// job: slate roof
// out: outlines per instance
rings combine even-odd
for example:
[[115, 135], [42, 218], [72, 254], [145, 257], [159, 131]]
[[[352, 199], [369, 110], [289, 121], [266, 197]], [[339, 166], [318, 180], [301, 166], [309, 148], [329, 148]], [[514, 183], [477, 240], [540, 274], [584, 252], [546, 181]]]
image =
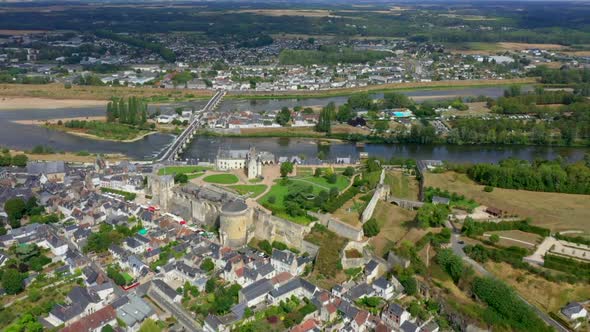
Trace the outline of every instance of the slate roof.
[[174, 300], [178, 294], [178, 293], [167, 284], [163, 281], [159, 279], [156, 279], [152, 281], [153, 285], [155, 286], [163, 292], [170, 300]]
[[400, 330], [404, 332], [415, 332], [418, 328], [419, 327], [415, 324], [407, 320], [403, 322], [404, 323], [400, 326]]
[[132, 326], [142, 321], [151, 316], [155, 313], [153, 309], [142, 299], [138, 296], [132, 293], [131, 293], [120, 299], [124, 299], [124, 302], [115, 303], [111, 304], [115, 307], [117, 313], [117, 317], [121, 319], [125, 322], [127, 326]]
[[257, 281], [240, 290], [246, 300], [249, 301], [257, 298], [268, 293], [273, 290], [273, 285], [268, 279], [264, 278]]
[[347, 292], [343, 295], [352, 301], [365, 296], [370, 296], [374, 291], [372, 287], [365, 283], [362, 283], [352, 288]]
[[288, 265], [291, 265], [296, 258], [295, 254], [289, 251], [285, 250], [281, 250], [273, 249], [272, 254], [272, 260], [276, 260]]
[[583, 308], [581, 304], [577, 302], [571, 302], [561, 309], [561, 312], [568, 317], [570, 317], [580, 312]]
[[31, 161], [26, 163], [27, 173], [36, 175], [41, 174], [45, 174], [66, 173], [64, 161], [49, 161], [43, 162]]
[[395, 303], [391, 303], [386, 309], [387, 312], [399, 317], [402, 315], [405, 310], [404, 308]]
[[388, 288], [390, 284], [388, 280], [383, 277], [380, 277], [373, 282], [373, 286], [376, 287], [383, 289], [387, 289]]

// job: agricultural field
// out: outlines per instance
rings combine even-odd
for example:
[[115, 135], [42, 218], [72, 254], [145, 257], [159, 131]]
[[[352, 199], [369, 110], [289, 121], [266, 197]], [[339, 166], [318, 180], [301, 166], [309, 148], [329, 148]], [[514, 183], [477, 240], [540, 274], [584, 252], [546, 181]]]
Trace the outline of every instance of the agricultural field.
[[532, 49], [561, 50], [565, 49], [568, 47], [557, 44], [534, 44], [510, 42], [465, 42], [461, 43], [446, 43], [447, 47], [454, 53], [469, 54], [487, 54], [491, 55], [501, 53], [508, 51], [519, 51], [527, 49]]
[[239, 181], [238, 177], [233, 174], [215, 174], [207, 176], [202, 180], [209, 183], [220, 184], [233, 184], [239, 182]]
[[425, 178], [425, 186], [436, 187], [460, 194], [472, 199], [481, 204], [486, 206], [498, 208], [525, 218], [530, 217], [533, 225], [548, 228], [553, 231], [578, 230], [590, 233], [590, 221], [587, 208], [590, 204], [590, 195], [581, 195], [558, 193], [539, 192], [497, 188], [488, 193], [483, 190], [484, 186], [480, 185], [469, 179], [466, 175], [453, 172], [447, 172], [440, 174], [426, 173]]

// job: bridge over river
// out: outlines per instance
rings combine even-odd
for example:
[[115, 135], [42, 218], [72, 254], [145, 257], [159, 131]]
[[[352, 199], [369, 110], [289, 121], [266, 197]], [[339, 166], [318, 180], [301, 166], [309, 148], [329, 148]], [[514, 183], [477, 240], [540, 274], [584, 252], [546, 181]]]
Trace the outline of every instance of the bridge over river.
[[219, 104], [225, 95], [225, 90], [217, 90], [213, 97], [209, 100], [205, 106], [194, 114], [191, 121], [181, 134], [177, 136], [174, 140], [166, 149], [157, 161], [160, 162], [172, 161], [177, 160], [179, 156], [190, 143], [201, 124], [201, 119], [204, 113], [214, 110]]

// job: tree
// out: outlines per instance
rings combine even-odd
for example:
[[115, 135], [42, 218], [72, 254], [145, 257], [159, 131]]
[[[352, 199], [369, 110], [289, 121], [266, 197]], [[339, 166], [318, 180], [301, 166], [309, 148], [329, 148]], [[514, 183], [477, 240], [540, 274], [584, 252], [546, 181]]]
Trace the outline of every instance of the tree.
[[352, 109], [348, 104], [344, 104], [339, 107], [336, 116], [336, 120], [340, 122], [347, 122], [354, 117], [354, 113]]
[[500, 238], [498, 234], [493, 234], [489, 237], [489, 241], [495, 244], [499, 242]]
[[420, 207], [416, 215], [416, 219], [421, 227], [425, 228], [430, 226], [431, 227], [436, 227], [442, 225], [447, 218], [449, 213], [448, 207], [446, 205], [438, 204], [427, 203]]
[[354, 167], [350, 166], [346, 167], [342, 174], [345, 176], [349, 177], [353, 175], [354, 175], [355, 171]]
[[14, 221], [19, 221], [24, 215], [26, 211], [26, 204], [22, 198], [11, 198], [6, 201], [4, 205], [4, 210], [8, 216], [9, 221], [13, 222]]
[[456, 284], [459, 280], [460, 279], [464, 269], [463, 263], [460, 257], [454, 254], [451, 249], [442, 249], [437, 253], [436, 257], [436, 261], [449, 275]]
[[186, 174], [180, 173], [181, 174], [176, 174], [174, 177], [174, 181], [175, 183], [179, 183], [184, 184], [188, 182], [188, 176]]
[[15, 166], [22, 167], [26, 166], [28, 159], [28, 158], [26, 155], [22, 154], [18, 154], [13, 157], [12, 158], [12, 164]]
[[293, 172], [293, 163], [286, 161], [288, 162], [283, 162], [280, 167], [280, 171], [281, 177], [285, 178], [289, 174]]
[[284, 126], [288, 124], [290, 122], [291, 118], [291, 113], [288, 107], [283, 107], [276, 117], [276, 122], [282, 126]]
[[327, 174], [325, 177], [328, 183], [333, 184], [337, 183], [337, 175], [334, 173], [330, 173], [332, 174]]
[[266, 254], [270, 255], [272, 252], [272, 246], [269, 242], [268, 240], [264, 240], [260, 242], [259, 243], [258, 245], [261, 250], [263, 250]]
[[4, 288], [7, 294], [16, 294], [23, 290], [24, 288], [23, 282], [26, 277], [26, 275], [13, 268], [8, 268], [2, 273], [2, 277], [1, 279], [3, 288]]
[[368, 237], [372, 237], [378, 235], [380, 231], [380, 227], [375, 218], [371, 218], [363, 225], [363, 229], [364, 235]]
[[205, 258], [202, 263], [201, 262], [200, 268], [205, 271], [208, 272], [212, 271], [214, 269], [215, 265], [211, 259], [209, 258]]
[[205, 291], [208, 293], [213, 293], [216, 287], [216, 282], [215, 278], [211, 278], [207, 280], [205, 287]]
[[328, 134], [332, 133], [331, 132], [331, 122], [335, 117], [335, 108], [336, 110], [335, 103], [331, 102], [321, 110], [317, 125], [316, 126], [316, 131], [320, 132], [324, 132]]

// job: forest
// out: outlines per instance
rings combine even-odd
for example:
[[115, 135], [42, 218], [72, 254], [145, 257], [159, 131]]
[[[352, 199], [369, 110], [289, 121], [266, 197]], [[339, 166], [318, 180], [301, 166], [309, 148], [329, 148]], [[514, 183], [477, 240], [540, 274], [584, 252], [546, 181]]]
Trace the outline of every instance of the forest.
[[[313, 35], [334, 35], [346, 38], [353, 36], [373, 36], [406, 38], [417, 41], [429, 41], [443, 43], [466, 42], [499, 42], [556, 43], [575, 46], [590, 43], [590, 33], [587, 28], [587, 18], [590, 14], [590, 9], [573, 2], [567, 4], [555, 1], [518, 3], [518, 10], [510, 3], [498, 4], [492, 1], [480, 1], [461, 6], [453, 6], [454, 16], [448, 16], [448, 6], [431, 0], [427, 8], [406, 4], [402, 15], [391, 15], [386, 4], [373, 3], [370, 7], [360, 8], [344, 2], [300, 3], [248, 3], [249, 10], [264, 9], [286, 10], [290, 9], [327, 10], [333, 16], [275, 16], [236, 11], [234, 1], [218, 1], [194, 6], [187, 4], [162, 9], [162, 4], [155, 2], [146, 7], [134, 2], [132, 6], [90, 4], [79, 6], [72, 6], [64, 10], [40, 10], [25, 3], [0, 3], [0, 10], [0, 29], [55, 30], [108, 33], [112, 37], [140, 47], [152, 48], [169, 61], [174, 57], [165, 47], [132, 37], [115, 34], [120, 33], [140, 34], [180, 32], [199, 32], [207, 40], [231, 40], [243, 43], [243, 47], [267, 43], [269, 35], [283, 33]], [[40, 7], [52, 5], [49, 3], [37, 3]], [[482, 26], [491, 28], [481, 30]], [[561, 15], [554, 15], [557, 10]]]
[[554, 192], [577, 194], [590, 194], [590, 166], [582, 161], [572, 164], [566, 164], [558, 160], [542, 160], [531, 162], [515, 159], [506, 159], [497, 164], [490, 164], [486, 163], [476, 164], [468, 168], [467, 175], [472, 179], [480, 184], [509, 189], [529, 190], [533, 191]]
[[317, 50], [298, 50], [286, 49], [282, 50], [279, 56], [279, 62], [284, 65], [293, 65], [297, 64], [301, 65], [324, 64], [333, 65], [339, 63], [363, 63], [370, 62], [382, 59], [391, 55], [386, 52], [366, 50], [361, 51], [348, 48], [340, 49], [334, 46], [322, 46]]

